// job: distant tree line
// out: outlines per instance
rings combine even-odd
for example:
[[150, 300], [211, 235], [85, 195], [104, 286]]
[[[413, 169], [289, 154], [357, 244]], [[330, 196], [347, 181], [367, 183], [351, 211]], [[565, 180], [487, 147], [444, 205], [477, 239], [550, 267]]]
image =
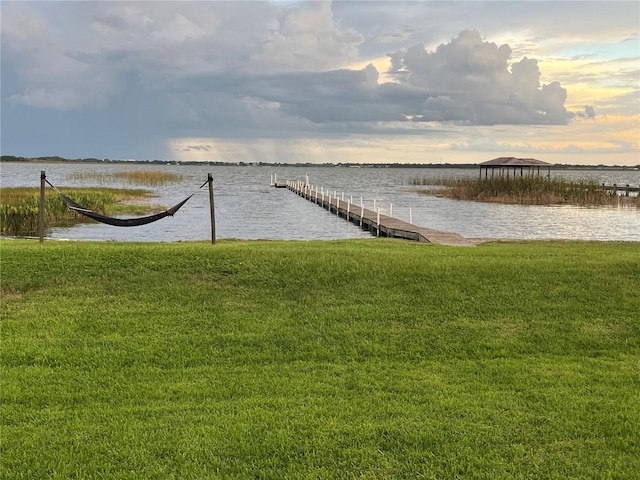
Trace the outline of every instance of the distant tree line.
[[[472, 163], [461, 164], [441, 163], [316, 163], [309, 162], [299, 163], [261, 162], [247, 162], [199, 161], [133, 160], [85, 158], [70, 159], [58, 156], [26, 157], [7, 155], [1, 155], [0, 162], [22, 162], [45, 163], [73, 162], [96, 163], [119, 163], [142, 164], [177, 165], [203, 165], [226, 166], [272, 166], [307, 167], [343, 167], [366, 168], [475, 168], [479, 165]], [[640, 170], [640, 164], [632, 166], [588, 165], [554, 164], [553, 169], [592, 169], [615, 170]]]

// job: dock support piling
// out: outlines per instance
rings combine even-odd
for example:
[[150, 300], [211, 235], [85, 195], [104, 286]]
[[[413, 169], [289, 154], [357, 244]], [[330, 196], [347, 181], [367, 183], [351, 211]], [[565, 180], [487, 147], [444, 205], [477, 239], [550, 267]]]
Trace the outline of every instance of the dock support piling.
[[211, 243], [215, 245], [216, 239], [215, 215], [214, 199], [213, 182], [212, 173], [208, 173], [208, 182], [209, 192], [210, 206], [211, 228]]
[[46, 176], [45, 171], [41, 171], [40, 180], [40, 188], [39, 211], [39, 242], [42, 243], [44, 242], [44, 233], [45, 227], [44, 223], [45, 203], [45, 184]]

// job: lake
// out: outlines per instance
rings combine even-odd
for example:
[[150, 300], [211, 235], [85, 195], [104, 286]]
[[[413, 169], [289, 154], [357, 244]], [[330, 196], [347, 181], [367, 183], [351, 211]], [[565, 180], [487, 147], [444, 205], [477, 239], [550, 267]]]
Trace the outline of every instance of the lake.
[[[374, 200], [384, 215], [392, 209], [393, 216], [408, 221], [410, 208], [413, 223], [423, 227], [459, 233], [465, 237], [515, 239], [567, 239], [617, 241], [640, 241], [640, 212], [637, 208], [605, 207], [590, 208], [567, 206], [525, 206], [461, 201], [418, 194], [411, 191], [410, 179], [418, 177], [478, 176], [478, 170], [454, 168], [355, 168], [339, 167], [174, 165], [114, 163], [95, 164], [67, 162], [63, 163], [1, 163], [0, 168], [0, 181], [3, 187], [16, 186], [39, 186], [40, 171], [45, 171], [49, 181], [58, 187], [83, 186], [139, 187], [114, 178], [113, 174], [120, 171], [153, 169], [177, 173], [183, 177], [180, 181], [157, 187], [144, 187], [154, 192], [152, 203], [169, 207], [194, 194], [176, 215], [145, 226], [125, 228], [98, 224], [83, 224], [66, 228], [52, 226], [46, 236], [58, 239], [135, 241], [189, 241], [210, 239], [211, 233], [208, 188], [200, 188], [211, 172], [214, 182], [217, 238], [299, 240], [325, 239], [370, 238], [369, 233], [284, 189], [271, 188], [270, 184], [273, 174], [280, 181], [309, 179], [310, 183], [360, 205], [361, 197], [366, 208], [372, 209]], [[600, 183], [639, 186], [640, 172], [627, 170], [594, 170], [552, 170], [552, 176], [562, 176], [572, 179], [595, 179]]]

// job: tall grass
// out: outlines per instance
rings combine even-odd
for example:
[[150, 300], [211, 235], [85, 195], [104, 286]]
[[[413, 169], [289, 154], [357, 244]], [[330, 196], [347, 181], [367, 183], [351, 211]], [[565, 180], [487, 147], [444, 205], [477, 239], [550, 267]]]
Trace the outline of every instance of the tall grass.
[[137, 171], [125, 171], [109, 173], [87, 172], [80, 172], [71, 174], [70, 179], [78, 181], [97, 180], [102, 184], [110, 183], [114, 178], [129, 184], [133, 184], [151, 186], [158, 186], [181, 181], [185, 176], [171, 172], [165, 172], [154, 170], [139, 170]]
[[[0, 188], [0, 233], [7, 235], [29, 236], [37, 234], [39, 218], [39, 189], [35, 187], [13, 187], [11, 188]], [[62, 188], [65, 194], [81, 205], [96, 212], [107, 215], [124, 214], [143, 214], [158, 208], [147, 205], [138, 205], [122, 203], [136, 200], [140, 200], [149, 196], [149, 191], [138, 189], [88, 188]], [[70, 210], [56, 192], [47, 189], [45, 193], [45, 225], [50, 226], [72, 225], [76, 223], [91, 222], [88, 218]]]
[[530, 176], [511, 178], [498, 176], [489, 178], [442, 178], [436, 179], [425, 177], [411, 179], [410, 184], [414, 186], [431, 186], [432, 188], [417, 189], [417, 193], [445, 196], [453, 199], [503, 203], [541, 205], [564, 204], [583, 206], [614, 205], [624, 205], [640, 207], [640, 197], [622, 197], [603, 189], [595, 179], [588, 179], [573, 181], [560, 178], [550, 178], [539, 176]]

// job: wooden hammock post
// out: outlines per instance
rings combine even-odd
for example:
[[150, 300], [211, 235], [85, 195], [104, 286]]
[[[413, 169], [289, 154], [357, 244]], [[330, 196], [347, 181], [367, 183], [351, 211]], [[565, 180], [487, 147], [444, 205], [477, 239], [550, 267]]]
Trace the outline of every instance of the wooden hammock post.
[[45, 202], [45, 180], [46, 178], [45, 171], [41, 171], [40, 182], [40, 190], [39, 213], [39, 242], [43, 244], [44, 238], [44, 231], [45, 229], [44, 224]]
[[210, 204], [211, 226], [211, 244], [215, 244], [216, 240], [215, 223], [215, 213], [214, 202], [213, 181], [212, 174], [208, 172], [208, 180], [209, 194]]

